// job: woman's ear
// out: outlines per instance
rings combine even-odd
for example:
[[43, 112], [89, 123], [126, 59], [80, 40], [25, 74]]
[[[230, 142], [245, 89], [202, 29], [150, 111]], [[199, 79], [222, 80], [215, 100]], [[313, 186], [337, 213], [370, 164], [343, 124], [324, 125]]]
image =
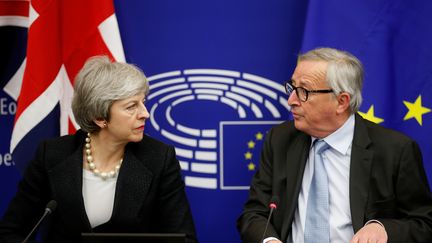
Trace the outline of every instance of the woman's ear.
[[94, 122], [94, 123], [102, 129], [107, 127], [107, 121], [105, 119], [99, 118], [92, 121]]

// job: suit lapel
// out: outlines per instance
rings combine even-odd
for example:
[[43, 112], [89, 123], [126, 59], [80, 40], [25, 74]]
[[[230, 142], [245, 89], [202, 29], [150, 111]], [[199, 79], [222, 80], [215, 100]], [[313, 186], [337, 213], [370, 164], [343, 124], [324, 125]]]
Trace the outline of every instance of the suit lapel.
[[299, 192], [300, 192], [303, 176], [304, 171], [310, 148], [311, 140], [310, 136], [303, 134], [294, 140], [290, 142], [287, 151], [286, 163], [287, 167], [286, 172], [287, 176], [286, 185], [286, 194], [288, 202], [287, 205], [287, 209], [285, 212], [281, 235], [282, 239], [287, 239], [288, 234], [288, 230], [291, 226], [295, 211], [297, 207]]
[[364, 224], [364, 219], [365, 209], [368, 198], [370, 176], [371, 174], [371, 167], [373, 156], [373, 151], [368, 150], [367, 148], [371, 141], [368, 135], [368, 131], [362, 118], [357, 114], [355, 118], [356, 120], [352, 148], [350, 172], [350, 184], [349, 188], [350, 192], [350, 199], [351, 215], [354, 232], [358, 231]]
[[118, 177], [114, 202], [114, 205], [112, 217], [110, 221], [119, 223], [124, 222], [131, 222], [135, 221], [151, 185], [153, 175], [151, 171], [144, 166], [145, 162], [149, 156], [148, 152], [141, 161], [134, 155], [132, 147], [128, 145]]
[[[83, 142], [71, 155], [48, 172], [50, 178], [53, 194], [59, 205], [58, 210], [62, 211], [59, 215], [64, 216], [63, 220], [69, 229], [80, 232], [91, 232], [92, 230], [88, 217], [86, 213], [82, 193], [82, 172], [83, 168], [82, 161]], [[136, 158], [131, 149], [128, 148], [133, 146], [128, 146], [126, 151], [117, 182], [112, 216], [109, 222], [132, 222], [136, 219], [145, 197], [150, 187], [153, 175], [144, 165], [145, 160], [150, 156], [147, 152], [141, 161]]]
[[75, 152], [48, 172], [52, 183], [51, 183], [53, 194], [57, 200], [59, 205], [58, 210], [63, 211], [59, 214], [64, 216], [63, 220], [69, 228], [78, 230], [80, 232], [88, 232], [92, 230], [85, 210], [82, 192], [82, 153], [83, 149], [82, 144]]

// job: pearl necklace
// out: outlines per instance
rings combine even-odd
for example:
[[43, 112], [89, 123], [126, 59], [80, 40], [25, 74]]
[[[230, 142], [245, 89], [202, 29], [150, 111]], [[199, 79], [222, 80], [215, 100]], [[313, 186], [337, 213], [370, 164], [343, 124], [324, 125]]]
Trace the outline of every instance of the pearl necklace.
[[86, 161], [88, 165], [89, 168], [95, 176], [102, 178], [102, 180], [105, 180], [109, 178], [113, 178], [116, 177], [120, 169], [123, 159], [124, 158], [120, 159], [119, 164], [115, 166], [114, 170], [113, 170], [106, 172], [102, 172], [97, 169], [92, 156], [90, 141], [91, 143], [90, 134], [91, 133], [87, 133], [87, 136], [85, 140], [85, 145]]

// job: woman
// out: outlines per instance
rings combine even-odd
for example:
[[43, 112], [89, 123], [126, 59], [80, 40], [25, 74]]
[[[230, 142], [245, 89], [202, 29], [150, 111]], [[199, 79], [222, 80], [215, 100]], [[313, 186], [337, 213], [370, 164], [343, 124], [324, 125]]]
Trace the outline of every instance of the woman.
[[81, 129], [74, 134], [43, 142], [39, 147], [33, 161], [29, 164], [21, 182], [16, 196], [12, 201], [0, 225], [0, 242], [21, 242], [41, 216], [47, 203], [51, 200], [55, 200], [58, 206], [46, 222], [46, 230], [42, 235], [44, 242], [80, 242], [81, 232], [153, 232], [186, 233], [189, 242], [196, 242], [195, 231], [189, 206], [184, 190], [184, 184], [181, 178], [179, 165], [173, 148], [142, 134], [149, 114], [144, 104], [148, 89], [148, 83], [143, 73], [135, 66], [124, 63], [111, 62], [107, 57], [95, 57], [86, 62], [76, 78], [72, 108], [75, 118]]

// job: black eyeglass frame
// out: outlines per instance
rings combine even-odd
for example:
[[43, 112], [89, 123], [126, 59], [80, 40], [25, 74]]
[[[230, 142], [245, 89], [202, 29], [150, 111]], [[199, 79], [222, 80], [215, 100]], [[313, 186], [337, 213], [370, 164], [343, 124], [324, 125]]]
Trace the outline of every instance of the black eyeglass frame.
[[[301, 87], [297, 87], [292, 84], [292, 81], [294, 80], [287, 80], [284, 85], [286, 93], [290, 96], [293, 91], [295, 91], [297, 96], [300, 100], [300, 101], [305, 102], [308, 100], [309, 94], [310, 93], [331, 93], [335, 91], [333, 89], [319, 90], [309, 90]], [[298, 90], [302, 91], [303, 90], [305, 94], [305, 98], [303, 99], [299, 96], [299, 92]]]

